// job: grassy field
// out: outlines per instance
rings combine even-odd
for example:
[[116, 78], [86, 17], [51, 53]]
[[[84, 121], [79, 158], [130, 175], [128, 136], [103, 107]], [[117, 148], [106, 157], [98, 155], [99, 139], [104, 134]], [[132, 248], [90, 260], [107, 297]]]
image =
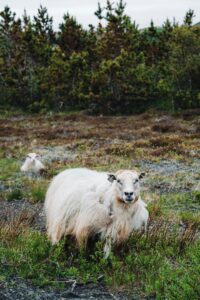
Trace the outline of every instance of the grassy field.
[[[141, 115], [126, 117], [93, 117], [78, 113], [43, 116], [27, 116], [17, 113], [1, 112], [0, 127], [0, 254], [0, 286], [5, 286], [5, 282], [24, 280], [35, 286], [62, 290], [69, 287], [76, 291], [76, 286], [93, 283], [100, 284], [112, 295], [134, 299], [198, 299], [200, 295], [200, 242], [199, 238], [200, 226], [200, 119], [198, 115], [187, 113], [174, 116], [150, 111]], [[108, 261], [104, 259], [102, 253], [102, 244], [98, 241], [94, 252], [78, 251], [72, 239], [63, 240], [58, 246], [52, 247], [46, 237], [42, 208], [47, 187], [52, 177], [65, 168], [82, 166], [100, 170], [115, 171], [122, 168], [138, 169], [147, 173], [142, 186], [142, 195], [148, 206], [151, 218], [147, 235], [135, 232], [123, 246], [114, 250]], [[47, 173], [38, 178], [32, 174], [25, 175], [20, 172], [20, 167], [27, 152], [35, 152], [40, 153], [47, 168]]]

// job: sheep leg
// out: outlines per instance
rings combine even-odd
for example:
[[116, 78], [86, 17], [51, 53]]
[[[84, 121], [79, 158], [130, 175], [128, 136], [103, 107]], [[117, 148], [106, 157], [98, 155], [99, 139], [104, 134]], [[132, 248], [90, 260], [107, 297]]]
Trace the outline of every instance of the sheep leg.
[[144, 232], [146, 235], [147, 231], [147, 228], [148, 222], [145, 221], [144, 224]]
[[107, 237], [106, 240], [103, 251], [104, 251], [104, 257], [106, 260], [109, 256], [111, 251], [112, 242], [111, 237]]
[[76, 231], [76, 238], [78, 245], [80, 248], [83, 247], [85, 248], [86, 246], [89, 235], [89, 229], [86, 227], [80, 227], [82, 228], [78, 228], [80, 229]]
[[52, 228], [50, 231], [49, 229], [48, 236], [52, 244], [53, 245], [57, 244], [60, 240], [62, 237], [64, 233], [64, 229], [62, 225], [59, 224], [55, 226], [55, 230], [54, 227], [52, 231]]

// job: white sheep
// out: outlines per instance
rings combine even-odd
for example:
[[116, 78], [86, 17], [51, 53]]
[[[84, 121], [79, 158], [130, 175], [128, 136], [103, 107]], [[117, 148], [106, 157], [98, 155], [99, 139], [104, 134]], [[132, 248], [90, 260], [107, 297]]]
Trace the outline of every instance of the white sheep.
[[109, 255], [112, 243], [119, 244], [129, 237], [132, 231], [144, 228], [146, 229], [149, 216], [146, 205], [140, 198], [140, 187], [139, 180], [143, 177], [143, 173], [140, 175], [135, 171], [124, 170], [118, 171], [115, 175], [104, 172], [98, 172], [86, 169], [69, 169], [56, 176], [50, 185], [46, 195], [45, 204], [45, 210], [47, 221], [47, 225], [48, 237], [54, 245], [65, 235], [72, 235], [76, 237], [79, 245], [81, 245], [87, 241], [88, 237], [100, 233], [102, 239], [106, 240], [104, 251], [107, 257]]
[[26, 157], [25, 161], [21, 167], [21, 171], [26, 172], [31, 172], [38, 173], [43, 170], [45, 170], [45, 166], [43, 164], [40, 160], [40, 156], [38, 154], [34, 153], [29, 153]]

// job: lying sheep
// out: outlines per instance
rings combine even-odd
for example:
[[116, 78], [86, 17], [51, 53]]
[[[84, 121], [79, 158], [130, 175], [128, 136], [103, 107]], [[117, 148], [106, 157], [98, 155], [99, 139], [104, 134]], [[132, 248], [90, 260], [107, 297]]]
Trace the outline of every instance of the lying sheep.
[[45, 166], [43, 164], [40, 160], [40, 156], [38, 154], [34, 153], [29, 153], [26, 157], [25, 161], [21, 167], [21, 171], [26, 172], [31, 172], [38, 173], [44, 170], [45, 170]]
[[100, 234], [102, 239], [106, 240], [104, 252], [108, 257], [112, 244], [119, 244], [129, 237], [132, 231], [144, 228], [146, 229], [149, 215], [145, 204], [140, 198], [140, 187], [139, 180], [143, 177], [143, 173], [139, 175], [136, 171], [123, 170], [119, 171], [115, 174], [109, 174], [102, 172], [98, 172], [86, 169], [69, 169], [56, 176], [52, 182], [47, 192], [45, 202], [45, 209], [47, 221], [47, 229], [49, 238], [54, 245], [65, 235], [72, 235], [77, 239], [79, 246], [87, 241], [88, 237]]

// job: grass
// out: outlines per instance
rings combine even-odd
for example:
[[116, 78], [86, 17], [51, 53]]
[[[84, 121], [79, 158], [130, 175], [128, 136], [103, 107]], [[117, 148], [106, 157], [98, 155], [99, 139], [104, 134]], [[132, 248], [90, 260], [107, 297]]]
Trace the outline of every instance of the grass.
[[[19, 222], [15, 221], [9, 229], [2, 226], [0, 232], [1, 238], [0, 251], [2, 266], [1, 276], [5, 278], [12, 274], [16, 274], [21, 277], [32, 280], [33, 283], [40, 286], [53, 285], [60, 288], [64, 288], [66, 280], [75, 279], [79, 282], [86, 283], [90, 281], [97, 282], [98, 278], [103, 277], [104, 282], [113, 289], [121, 289], [130, 290], [135, 289], [143, 295], [155, 295], [157, 299], [163, 299], [163, 295], [168, 299], [176, 299], [178, 294], [180, 299], [197, 299], [200, 291], [198, 282], [200, 267], [199, 269], [200, 242], [195, 237], [196, 232], [193, 227], [190, 227], [190, 235], [186, 235], [186, 229], [181, 235], [176, 225], [169, 229], [167, 221], [160, 219], [158, 223], [152, 226], [147, 235], [143, 235], [135, 233], [124, 246], [113, 253], [109, 260], [105, 260], [102, 255], [102, 244], [98, 243], [95, 251], [92, 255], [88, 255], [85, 251], [79, 252], [69, 240], [62, 241], [58, 246], [52, 247], [43, 233], [29, 229]], [[191, 236], [193, 239], [191, 243]]]
[[9, 201], [22, 199], [23, 197], [22, 191], [19, 189], [13, 189], [15, 190], [10, 190], [12, 191], [8, 192], [7, 196], [7, 200]]
[[24, 192], [25, 198], [29, 200], [29, 202], [33, 203], [42, 202], [44, 201], [46, 192], [47, 186], [49, 183], [49, 181], [41, 178], [31, 178], [27, 180], [26, 177], [23, 182], [24, 188]]
[[[2, 130], [0, 134], [2, 145], [0, 152], [0, 205], [7, 204], [15, 206], [20, 199], [25, 205], [28, 201], [33, 208], [43, 204], [47, 187], [53, 176], [66, 168], [82, 166], [104, 171], [108, 170], [113, 172], [125, 168], [132, 169], [136, 168], [147, 173], [142, 190], [142, 196], [148, 204], [151, 220], [147, 235], [135, 232], [121, 248], [114, 249], [109, 260], [104, 259], [102, 253], [102, 244], [98, 241], [94, 252], [89, 253], [84, 250], [78, 251], [74, 242], [70, 239], [65, 239], [58, 245], [52, 247], [46, 237], [46, 233], [35, 229], [33, 225], [33, 215], [28, 211], [18, 212], [10, 219], [0, 213], [0, 282], [6, 280], [10, 277], [18, 276], [29, 280], [37, 286], [52, 286], [63, 289], [70, 279], [82, 283], [103, 281], [112, 291], [123, 291], [133, 298], [134, 293], [142, 297], [151, 297], [157, 299], [198, 299], [199, 294], [200, 262], [200, 242], [199, 238], [200, 226], [200, 194], [197, 188], [199, 180], [199, 171], [200, 145], [197, 131], [200, 121], [198, 116], [186, 121], [181, 115], [177, 116], [163, 116], [152, 111], [139, 116], [121, 117], [93, 117], [75, 113], [44, 116], [38, 115], [19, 118], [22, 113], [17, 113], [13, 121], [11, 113], [0, 111]], [[20, 173], [20, 165], [24, 156], [29, 152], [37, 152], [44, 156], [47, 173], [40, 177]], [[67, 155], [60, 158], [56, 151], [58, 145], [60, 153], [67, 151]], [[54, 152], [55, 160], [48, 159]]]
[[4, 159], [0, 159], [0, 168], [1, 172], [0, 176], [0, 180], [8, 180], [6, 179], [16, 178], [16, 174], [19, 169], [19, 165], [16, 159], [10, 158], [2, 158]]
[[167, 210], [167, 211], [171, 210], [176, 211], [189, 211], [194, 213], [195, 212], [200, 211], [200, 205], [199, 196], [199, 192], [197, 191], [193, 191], [195, 192], [177, 193], [179, 194], [174, 193], [172, 194], [164, 194], [164, 195], [160, 197], [160, 201], [162, 204], [163, 209]]

